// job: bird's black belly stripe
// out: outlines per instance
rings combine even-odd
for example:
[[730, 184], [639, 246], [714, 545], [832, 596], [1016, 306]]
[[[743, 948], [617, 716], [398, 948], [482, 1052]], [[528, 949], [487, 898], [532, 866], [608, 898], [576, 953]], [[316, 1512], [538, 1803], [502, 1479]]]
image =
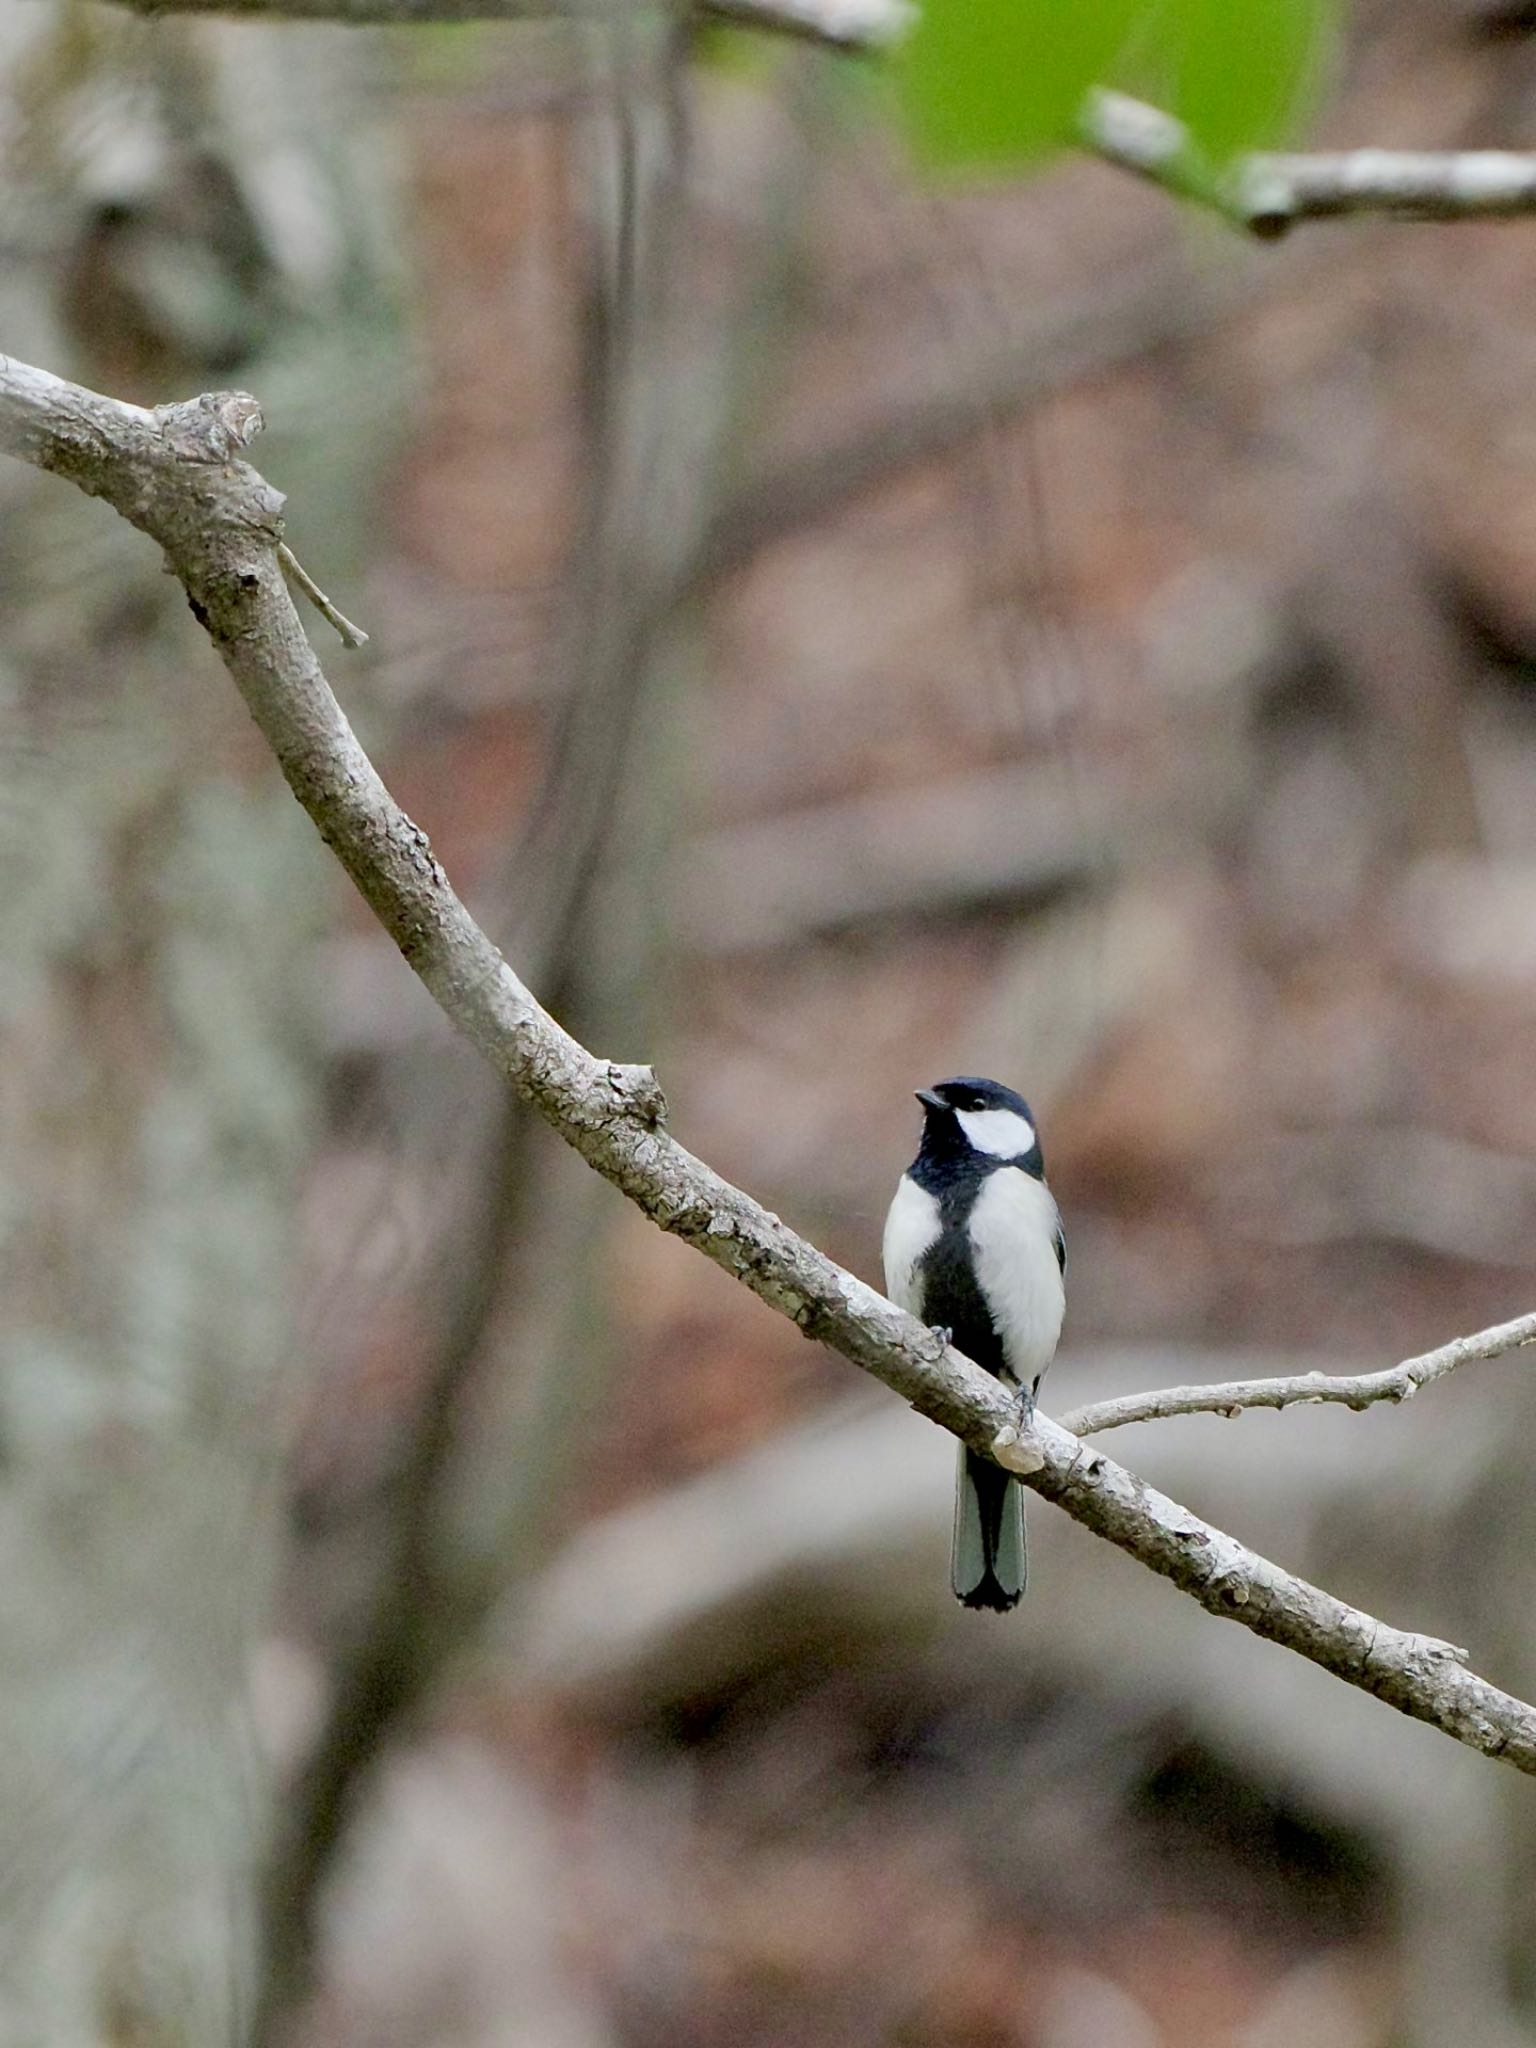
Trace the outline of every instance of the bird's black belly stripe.
[[923, 1292], [922, 1319], [932, 1327], [948, 1328], [955, 1348], [999, 1378], [1011, 1379], [1001, 1343], [976, 1280], [966, 1222], [947, 1219], [939, 1237], [917, 1263]]

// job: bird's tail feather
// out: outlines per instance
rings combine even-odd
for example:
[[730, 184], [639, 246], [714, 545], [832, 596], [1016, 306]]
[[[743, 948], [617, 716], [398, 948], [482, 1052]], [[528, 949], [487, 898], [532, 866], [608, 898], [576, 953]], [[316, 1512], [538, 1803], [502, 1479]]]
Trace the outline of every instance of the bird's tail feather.
[[957, 1597], [966, 1607], [1008, 1611], [1018, 1603], [1027, 1584], [1027, 1553], [1023, 1506], [1023, 1489], [1017, 1479], [991, 1461], [962, 1447], [959, 1460], [952, 1556], [952, 1586]]

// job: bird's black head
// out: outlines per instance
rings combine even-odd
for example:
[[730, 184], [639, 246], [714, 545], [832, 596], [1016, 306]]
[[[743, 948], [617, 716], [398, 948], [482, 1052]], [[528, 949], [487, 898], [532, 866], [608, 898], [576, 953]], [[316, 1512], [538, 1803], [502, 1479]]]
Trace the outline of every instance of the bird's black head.
[[1031, 1111], [1022, 1095], [996, 1081], [975, 1077], [955, 1077], [916, 1092], [925, 1112], [922, 1153], [926, 1158], [956, 1160], [971, 1155], [981, 1164], [1016, 1163], [1035, 1175], [1043, 1175], [1043, 1161]]

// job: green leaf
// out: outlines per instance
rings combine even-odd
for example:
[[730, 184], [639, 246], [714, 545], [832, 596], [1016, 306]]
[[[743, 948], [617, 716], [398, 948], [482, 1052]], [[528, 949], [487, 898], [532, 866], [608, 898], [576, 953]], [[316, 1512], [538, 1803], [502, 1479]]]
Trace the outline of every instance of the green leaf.
[[1148, 99], [1186, 122], [1200, 156], [1219, 166], [1241, 152], [1285, 141], [1316, 98], [1332, 45], [1338, 0], [921, 0], [917, 26], [888, 59], [902, 113], [917, 153], [933, 165], [1020, 167], [1072, 144], [1085, 94], [1094, 86], [1117, 87]]
[[1331, 0], [1199, 0], [1164, 0], [1146, 27], [1148, 44], [1142, 77], [1125, 83], [1182, 119], [1207, 158], [1220, 167], [1246, 151], [1277, 147], [1293, 139], [1316, 103], [1333, 52], [1337, 13]]
[[1077, 113], [1088, 87], [1104, 81], [1146, 0], [920, 0], [919, 22], [891, 57], [898, 95], [913, 142], [922, 158], [937, 165], [1021, 164], [1064, 147], [1074, 139]]

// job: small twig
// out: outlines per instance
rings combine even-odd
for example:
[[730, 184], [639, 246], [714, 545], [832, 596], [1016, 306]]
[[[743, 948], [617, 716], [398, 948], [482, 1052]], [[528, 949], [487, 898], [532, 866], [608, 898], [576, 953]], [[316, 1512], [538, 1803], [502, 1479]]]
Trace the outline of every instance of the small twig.
[[1331, 1376], [1319, 1372], [1257, 1380], [1176, 1387], [1085, 1405], [1060, 1417], [1062, 1427], [1081, 1437], [1138, 1422], [1198, 1414], [1215, 1414], [1232, 1418], [1249, 1409], [1281, 1409], [1294, 1405], [1334, 1403], [1359, 1411], [1380, 1401], [1403, 1402], [1466, 1363], [1493, 1359], [1536, 1342], [1536, 1313], [1451, 1342], [1429, 1353], [1373, 1373]]
[[1179, 195], [1197, 199], [1258, 236], [1275, 239], [1300, 220], [1368, 213], [1418, 220], [1517, 216], [1536, 212], [1536, 153], [1509, 151], [1396, 151], [1372, 148], [1336, 153], [1254, 153], [1241, 157], [1229, 170], [1217, 171], [1205, 158], [1191, 132], [1175, 116], [1121, 93], [1100, 89], [1086, 96], [1080, 124], [1083, 145], [1101, 158]]
[[1536, 153], [1499, 150], [1455, 151], [1402, 151], [1370, 148], [1341, 153], [1255, 155], [1238, 166], [1233, 200], [1252, 231], [1276, 237], [1297, 221], [1372, 212], [1415, 221], [1521, 217], [1536, 213]]
[[280, 541], [277, 546], [278, 559], [287, 576], [334, 629], [345, 646], [355, 649], [367, 644], [370, 634], [349, 620], [333, 603], [312, 579], [286, 543]]
[[1254, 228], [1255, 223], [1212, 170], [1184, 123], [1160, 109], [1116, 91], [1093, 89], [1084, 100], [1079, 122], [1082, 144], [1099, 158], [1176, 194], [1202, 201], [1239, 227]]
[[915, 21], [918, 9], [912, 0], [704, 0], [701, 10], [708, 19], [802, 37], [839, 50], [874, 53], [895, 43]]

